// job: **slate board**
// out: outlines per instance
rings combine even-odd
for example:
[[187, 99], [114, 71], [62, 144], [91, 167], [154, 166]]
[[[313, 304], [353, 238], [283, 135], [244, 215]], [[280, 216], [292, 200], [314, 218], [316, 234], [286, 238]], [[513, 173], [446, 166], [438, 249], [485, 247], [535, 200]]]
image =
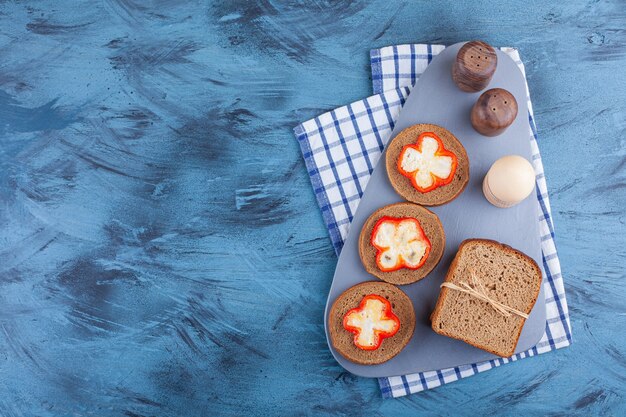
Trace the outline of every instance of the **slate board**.
[[[514, 208], [499, 209], [487, 202], [482, 193], [482, 181], [491, 164], [504, 155], [517, 154], [531, 160], [525, 80], [514, 61], [503, 52], [497, 50], [498, 60], [497, 69], [487, 89], [499, 87], [507, 89], [516, 97], [519, 109], [516, 120], [502, 135], [492, 138], [483, 137], [473, 129], [470, 122], [470, 110], [481, 93], [464, 93], [452, 82], [451, 71], [457, 52], [464, 43], [459, 43], [447, 48], [434, 58], [413, 89], [405, 104], [392, 133], [392, 138], [405, 128], [418, 123], [430, 123], [439, 125], [451, 131], [462, 143], [466, 149], [470, 160], [470, 180], [465, 190], [458, 198], [443, 206], [429, 208], [440, 217], [446, 234], [446, 247], [440, 263], [427, 277], [416, 283], [400, 287], [412, 299], [416, 312], [416, 327], [412, 339], [400, 354], [383, 364], [370, 366], [354, 364], [336, 352], [329, 341], [328, 316], [331, 305], [342, 292], [360, 282], [378, 280], [365, 271], [358, 254], [358, 237], [364, 223], [376, 209], [389, 204], [404, 201], [393, 189], [387, 177], [384, 152], [373, 172], [353, 220], [336, 268], [325, 311], [325, 325], [328, 344], [335, 359], [349, 372], [364, 377], [385, 377], [441, 369], [494, 359], [498, 357], [457, 340], [438, 335], [430, 327], [429, 316], [435, 305], [446, 272], [461, 242], [468, 238], [488, 238], [507, 244], [527, 254], [535, 260], [543, 272], [537, 198], [535, 193]], [[542, 284], [540, 295], [524, 327], [515, 353], [527, 350], [536, 344], [544, 333], [546, 322], [545, 299]]]

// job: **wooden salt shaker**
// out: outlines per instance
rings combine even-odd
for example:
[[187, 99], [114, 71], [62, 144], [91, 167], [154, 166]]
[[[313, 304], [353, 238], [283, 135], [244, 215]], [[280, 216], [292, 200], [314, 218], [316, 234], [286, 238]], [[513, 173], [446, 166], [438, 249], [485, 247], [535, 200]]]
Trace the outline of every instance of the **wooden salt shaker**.
[[494, 48], [482, 41], [471, 41], [462, 46], [458, 52], [452, 71], [452, 77], [457, 86], [462, 90], [468, 92], [477, 92], [487, 87], [497, 67], [497, 56]]
[[529, 161], [522, 157], [517, 155], [510, 155], [498, 159], [491, 167], [485, 177], [483, 183], [483, 192], [487, 200], [496, 207], [505, 208], [511, 207], [517, 204], [529, 196], [535, 186], [535, 175], [534, 170]]
[[504, 132], [514, 121], [518, 112], [518, 106], [515, 97], [505, 89], [495, 88], [486, 91], [480, 96], [471, 111], [471, 122], [474, 129], [483, 135], [488, 136], [496, 136]]

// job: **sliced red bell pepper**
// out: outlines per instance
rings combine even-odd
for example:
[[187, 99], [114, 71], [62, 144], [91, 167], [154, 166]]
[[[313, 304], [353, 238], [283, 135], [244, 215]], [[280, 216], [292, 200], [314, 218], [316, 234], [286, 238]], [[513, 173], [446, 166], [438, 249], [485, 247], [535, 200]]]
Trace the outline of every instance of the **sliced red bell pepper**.
[[[458, 164], [458, 160], [455, 154], [445, 148], [442, 140], [433, 132], [424, 132], [418, 136], [418, 138], [415, 144], [409, 144], [404, 146], [397, 161], [397, 169], [402, 175], [410, 179], [414, 188], [420, 192], [425, 193], [429, 192], [439, 187], [449, 184], [453, 179]], [[438, 148], [433, 157], [442, 157], [440, 156], [450, 157], [452, 161], [450, 173], [446, 178], [441, 178], [431, 172], [432, 184], [427, 187], [422, 187], [417, 183], [416, 174], [419, 170], [407, 171], [402, 168], [402, 162], [408, 149], [413, 149], [418, 152], [422, 153], [422, 144], [425, 137], [429, 137], [435, 139], [438, 143]]]
[[387, 299], [375, 294], [371, 294], [364, 296], [358, 307], [350, 310], [344, 315], [343, 326], [347, 331], [354, 333], [354, 343], [357, 348], [364, 350], [375, 350], [380, 347], [384, 339], [394, 336], [400, 328], [400, 319], [393, 313], [391, 304]]
[[[377, 250], [376, 261], [377, 267], [383, 272], [389, 272], [405, 268], [415, 270], [423, 266], [429, 255], [431, 248], [431, 243], [422, 228], [418, 220], [410, 217], [398, 218], [388, 216], [384, 216], [377, 221], [372, 231], [370, 242]], [[380, 244], [377, 236], [384, 224], [391, 224], [394, 228], [394, 240], [398, 240], [401, 245], [407, 245], [413, 242], [418, 241], [422, 243], [425, 247], [424, 253], [417, 264], [409, 262], [406, 253], [403, 255], [401, 248], [395, 248], [397, 258], [397, 262], [392, 266], [385, 266], [382, 261], [382, 256], [389, 256], [384, 254], [392, 247]], [[414, 224], [416, 233], [412, 236], [397, 236], [399, 225], [404, 222], [409, 222]]]

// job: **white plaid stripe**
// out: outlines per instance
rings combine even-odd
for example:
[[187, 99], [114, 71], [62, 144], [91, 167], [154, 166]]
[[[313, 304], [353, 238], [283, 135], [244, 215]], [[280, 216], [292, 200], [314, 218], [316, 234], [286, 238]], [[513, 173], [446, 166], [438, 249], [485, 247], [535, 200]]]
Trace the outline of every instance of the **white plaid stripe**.
[[337, 109], [301, 124], [294, 129], [299, 142], [312, 183], [317, 198], [335, 250], [339, 254], [350, 223], [372, 172], [392, 131], [394, 123], [409, 92], [409, 88], [401, 88], [368, 98]]
[[[295, 129], [316, 195], [335, 249], [339, 253], [348, 229], [370, 175], [387, 143], [397, 117], [410, 89], [433, 57], [446, 47], [439, 45], [417, 44], [393, 46], [371, 51], [372, 74], [374, 91], [377, 95], [335, 110], [303, 123]], [[530, 99], [528, 94], [529, 124], [529, 134], [533, 156], [532, 160], [537, 180], [537, 200], [540, 207], [540, 230], [542, 243], [543, 263], [547, 278], [544, 285], [546, 299], [547, 321], [545, 334], [535, 347], [510, 358], [493, 360], [464, 366], [389, 378], [379, 378], [379, 383], [384, 397], [397, 397], [425, 390], [482, 372], [507, 363], [567, 346], [571, 343], [571, 330], [561, 270], [554, 242], [554, 234], [546, 183], [538, 147]], [[500, 48], [513, 58], [523, 73], [525, 69], [515, 48]]]
[[419, 75], [423, 73], [430, 62], [433, 56], [441, 52], [446, 47], [442, 45], [420, 44], [391, 46], [387, 48], [372, 50], [370, 54], [372, 66], [373, 84], [374, 93], [377, 94], [390, 89], [413, 86]]

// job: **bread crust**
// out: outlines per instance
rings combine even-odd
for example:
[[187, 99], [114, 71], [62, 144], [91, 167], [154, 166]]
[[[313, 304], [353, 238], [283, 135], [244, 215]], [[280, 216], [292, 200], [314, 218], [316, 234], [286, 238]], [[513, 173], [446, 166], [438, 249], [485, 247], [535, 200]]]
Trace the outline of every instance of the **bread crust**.
[[[445, 233], [442, 225], [437, 215], [424, 207], [411, 203], [406, 202], [385, 206], [375, 211], [364, 224], [359, 237], [359, 254], [362, 262], [367, 272], [386, 282], [397, 285], [404, 285], [419, 281], [427, 276], [437, 265], [441, 259], [445, 248]], [[384, 272], [379, 269], [376, 263], [377, 249], [371, 245], [371, 237], [373, 229], [377, 221], [383, 216], [400, 217], [409, 217], [416, 218], [420, 224], [431, 244], [431, 250], [425, 263], [419, 268], [415, 270], [404, 268], [394, 271]]]
[[[389, 144], [386, 151], [386, 168], [389, 181], [398, 194], [408, 201], [425, 206], [437, 206], [450, 202], [461, 194], [469, 182], [470, 172], [469, 159], [465, 149], [459, 140], [450, 132], [444, 128], [433, 124], [416, 124], [401, 131]], [[415, 143], [419, 135], [425, 132], [433, 132], [442, 140], [444, 147], [455, 154], [458, 162], [454, 178], [449, 184], [441, 186], [427, 193], [422, 193], [414, 188], [410, 179], [402, 175], [397, 168], [397, 161], [404, 146]]]
[[[329, 336], [334, 349], [347, 359], [355, 363], [365, 365], [373, 365], [386, 362], [400, 353], [409, 342], [413, 334], [416, 321], [413, 304], [408, 296], [396, 286], [378, 281], [368, 281], [353, 286], [338, 296], [331, 307], [328, 319]], [[343, 327], [343, 317], [350, 309], [358, 307], [363, 297], [369, 294], [376, 294], [388, 299], [392, 305], [393, 313], [400, 319], [400, 329], [393, 337], [383, 339], [380, 347], [375, 350], [363, 350], [356, 347], [353, 341], [354, 335]]]
[[[522, 257], [529, 261], [535, 270], [537, 277], [533, 300], [524, 312], [529, 315], [536, 302], [539, 295], [543, 279], [541, 271], [535, 260], [522, 252], [508, 245], [489, 239], [478, 239], [477, 238], [464, 240], [459, 246], [459, 248], [445, 276], [444, 282], [450, 282], [453, 274], [462, 255], [464, 247], [472, 243], [479, 243], [488, 245], [497, 246], [506, 251]], [[442, 329], [437, 328], [435, 324], [438, 320], [449, 291], [455, 291], [443, 286], [442, 288], [435, 307], [430, 317], [431, 321], [431, 328], [438, 334], [459, 340], [498, 356], [505, 357], [509, 357], [514, 354], [526, 319], [521, 318], [521, 322], [512, 351], [497, 351], [479, 343], [475, 343], [461, 336], [451, 334]]]

